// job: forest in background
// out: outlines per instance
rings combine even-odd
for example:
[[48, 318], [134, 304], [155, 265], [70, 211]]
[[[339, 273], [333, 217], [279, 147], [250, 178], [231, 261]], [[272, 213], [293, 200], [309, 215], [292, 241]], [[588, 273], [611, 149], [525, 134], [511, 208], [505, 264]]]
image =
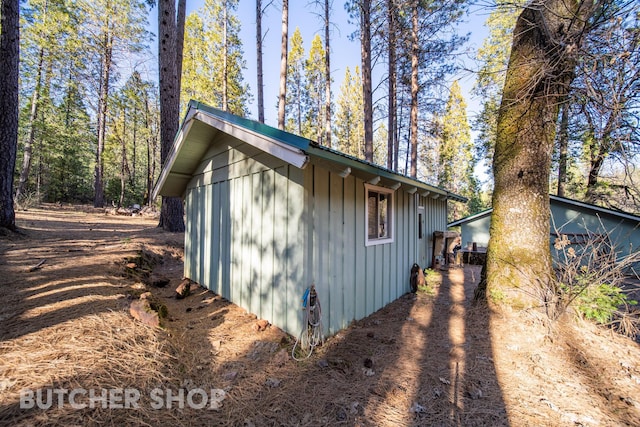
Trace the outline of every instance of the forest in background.
[[[456, 57], [463, 52], [467, 38], [454, 29], [472, 4], [468, 2], [422, 2], [415, 8], [398, 1], [349, 0], [346, 4], [354, 20], [353, 35], [363, 42], [363, 64], [338, 77], [326, 72], [332, 49], [329, 37], [315, 36], [307, 52], [298, 29], [304, 22], [289, 22], [284, 129], [333, 148], [442, 187], [469, 198], [470, 204], [452, 207], [452, 220], [486, 208], [490, 200], [491, 183], [480, 182], [473, 172], [479, 162], [491, 163], [497, 114], [501, 98], [515, 22], [524, 1], [493, 4], [486, 24], [491, 33], [476, 54], [478, 66], [475, 93], [482, 98], [482, 113], [471, 123], [466, 114], [466, 102], [456, 81], [447, 87], [448, 78], [458, 72]], [[75, 202], [122, 206], [156, 203], [148, 198], [160, 169], [158, 80], [150, 47], [156, 42], [155, 35], [148, 32], [148, 22], [157, 19], [147, 1], [101, 0], [93, 1], [35, 0], [21, 4], [20, 96], [19, 141], [15, 175], [16, 201], [23, 205], [33, 202]], [[640, 210], [640, 173], [638, 167], [640, 72], [640, 12], [636, 5], [590, 34], [558, 122], [549, 192], [637, 214]], [[202, 8], [186, 17], [181, 88], [181, 107], [191, 98], [245, 117], [254, 95], [250, 84], [257, 76], [245, 76], [244, 48], [238, 34], [241, 25], [256, 25], [237, 20], [238, 0], [206, 0]], [[314, 1], [310, 13], [331, 16], [332, 2]], [[333, 79], [342, 79], [339, 92], [334, 94], [326, 87]], [[281, 4], [256, 2], [257, 10], [280, 8]], [[380, 81], [371, 82], [372, 68], [382, 70]], [[372, 10], [371, 16], [363, 16], [362, 10]], [[276, 52], [279, 46], [262, 47]], [[368, 130], [368, 115], [373, 118]]]

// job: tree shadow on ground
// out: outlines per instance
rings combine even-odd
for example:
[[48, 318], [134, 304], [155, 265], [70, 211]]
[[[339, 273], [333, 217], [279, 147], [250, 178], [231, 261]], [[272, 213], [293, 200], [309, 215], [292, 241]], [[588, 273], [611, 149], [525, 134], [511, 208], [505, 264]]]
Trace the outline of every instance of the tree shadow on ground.
[[229, 390], [229, 403], [225, 402], [218, 421], [220, 425], [334, 425], [339, 424], [364, 426], [407, 425], [509, 425], [507, 415], [493, 364], [488, 328], [489, 313], [482, 307], [471, 307], [470, 301], [474, 286], [469, 279], [465, 290], [463, 282], [464, 273], [478, 277], [480, 268], [444, 273], [442, 284], [435, 289], [435, 294], [407, 294], [366, 318], [354, 323], [331, 338], [309, 358], [298, 362], [278, 357], [279, 352], [289, 353], [292, 345], [291, 338], [273, 342], [257, 364], [243, 363], [243, 355], [213, 371], [212, 378], [229, 378], [233, 363], [244, 365], [244, 370], [230, 382], [222, 382]]
[[4, 341], [18, 338], [74, 319], [127, 305], [122, 299], [126, 282], [123, 277], [122, 263], [125, 256], [133, 254], [141, 247], [136, 243], [150, 225], [129, 224], [122, 218], [108, 218], [102, 223], [97, 223], [94, 216], [91, 221], [83, 221], [84, 216], [63, 212], [38, 211], [30, 215], [30, 220], [17, 220], [22, 234], [19, 238], [0, 242], [2, 261], [0, 265], [0, 300], [4, 302], [0, 310], [0, 320], [3, 326], [0, 332], [0, 340]]
[[[152, 409], [151, 390], [178, 390], [185, 387], [185, 364], [181, 360], [183, 349], [176, 347], [169, 331], [143, 325], [131, 318], [128, 308], [130, 300], [140, 293], [138, 278], [126, 275], [125, 263], [147, 244], [158, 246], [161, 260], [180, 264], [173, 286], [163, 290], [169, 294], [181, 278], [182, 262], [175, 257], [176, 243], [181, 246], [183, 238], [156, 228], [157, 220], [148, 220], [94, 216], [85, 221], [81, 214], [36, 210], [28, 214], [29, 220], [18, 220], [22, 235], [0, 242], [2, 261], [0, 265], [0, 298], [3, 302], [0, 313], [0, 425], [96, 425], [106, 421], [110, 424], [139, 425], [149, 421], [152, 425], [169, 424], [182, 417], [178, 403], [164, 412]], [[138, 390], [141, 394], [136, 406], [123, 405], [122, 389]], [[115, 391], [115, 398], [106, 402], [99, 397], [104, 392]], [[74, 407], [68, 395], [72, 390], [78, 391]], [[29, 392], [40, 393], [40, 400], [28, 400]], [[220, 323], [224, 323], [225, 309], [216, 313]], [[39, 269], [29, 269], [41, 259], [46, 259]], [[94, 392], [99, 398], [92, 403], [89, 394]], [[164, 265], [169, 273], [173, 267]]]
[[[290, 357], [295, 338], [274, 327], [258, 330], [255, 316], [209, 291], [198, 287], [190, 297], [177, 301], [172, 287], [151, 290], [170, 309], [165, 331], [141, 326], [113, 301], [86, 300], [73, 315], [58, 310], [47, 317], [49, 327], [30, 327], [28, 334], [12, 331], [19, 324], [10, 323], [0, 350], [13, 361], [0, 364], [4, 378], [17, 383], [3, 383], [0, 395], [0, 423], [31, 425], [112, 424], [261, 426], [266, 425], [357, 425], [361, 426], [462, 425], [508, 425], [494, 365], [488, 328], [489, 314], [485, 308], [470, 306], [474, 280], [464, 280], [465, 275], [479, 276], [479, 268], [443, 271], [443, 282], [430, 293], [408, 294], [332, 336], [307, 359], [297, 362]], [[69, 406], [25, 410], [20, 408], [19, 389], [30, 388], [137, 389], [141, 395], [138, 408], [106, 407], [77, 409]], [[72, 273], [73, 279], [54, 284], [44, 276], [25, 283], [15, 307], [34, 301], [32, 309], [57, 299], [74, 301], [82, 297], [83, 284], [88, 295], [98, 294], [95, 281], [81, 278], [102, 277], [112, 266], [88, 263]], [[149, 394], [156, 389], [175, 393], [203, 390], [211, 397], [211, 390], [224, 390], [225, 396], [219, 408], [189, 406], [184, 399], [168, 408], [168, 401], [152, 401]], [[176, 283], [182, 278], [182, 271], [165, 264], [156, 268]], [[145, 239], [158, 245], [167, 244], [166, 235], [159, 232], [145, 234]], [[118, 241], [135, 235], [133, 229], [123, 235], [110, 236]], [[113, 248], [114, 255], [129, 253], [120, 246]], [[33, 374], [21, 380], [17, 376], [30, 370]], [[301, 307], [289, 307], [297, 312], [302, 317]], [[124, 278], [125, 286], [134, 280]]]

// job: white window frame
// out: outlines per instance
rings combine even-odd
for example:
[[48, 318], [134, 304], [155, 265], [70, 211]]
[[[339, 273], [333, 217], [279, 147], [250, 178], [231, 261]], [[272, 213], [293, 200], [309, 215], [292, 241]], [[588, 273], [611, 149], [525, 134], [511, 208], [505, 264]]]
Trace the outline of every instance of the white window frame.
[[[395, 221], [396, 209], [394, 202], [395, 200], [394, 190], [388, 188], [380, 187], [365, 183], [365, 216], [364, 220], [365, 236], [365, 246], [371, 246], [375, 245], [393, 243], [395, 239], [395, 232], [394, 225]], [[370, 193], [384, 194], [388, 196], [387, 209], [387, 237], [369, 238], [369, 197]]]

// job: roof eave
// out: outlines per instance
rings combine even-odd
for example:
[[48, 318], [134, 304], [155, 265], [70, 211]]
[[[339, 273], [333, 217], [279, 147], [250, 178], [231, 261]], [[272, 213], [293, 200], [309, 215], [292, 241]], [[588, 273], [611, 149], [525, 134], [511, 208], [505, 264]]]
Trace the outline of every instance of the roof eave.
[[550, 194], [550, 199], [558, 202], [567, 204], [572, 205], [608, 215], [615, 216], [634, 221], [640, 222], [640, 217], [625, 212], [617, 211], [599, 206], [555, 195]]
[[399, 184], [400, 186], [389, 185], [390, 187], [403, 188], [409, 192], [414, 193], [420, 190], [419, 194], [426, 197], [429, 196], [435, 199], [439, 198], [467, 203], [468, 199], [464, 197], [448, 191], [428, 184], [413, 178], [405, 176], [358, 159], [321, 147], [312, 145], [307, 151], [312, 159], [321, 159], [332, 163], [336, 165], [335, 172], [344, 177], [354, 171], [358, 171], [366, 177], [365, 181], [371, 181], [377, 183], [382, 180]]
[[[153, 199], [159, 195], [166, 196], [183, 197], [191, 176], [176, 172], [172, 170], [193, 124], [196, 120], [204, 123], [217, 130], [228, 134], [301, 169], [305, 168], [309, 161], [309, 157], [305, 151], [298, 147], [287, 143], [250, 128], [218, 116], [214, 113], [202, 108], [200, 103], [195, 102], [190, 103], [181, 128], [177, 134], [170, 153], [152, 193]], [[167, 181], [170, 177], [180, 180], [180, 184], [171, 187], [181, 189], [171, 191], [166, 188]], [[298, 145], [305, 142], [296, 141]]]
[[183, 121], [183, 123], [174, 140], [172, 148], [162, 169], [157, 182], [151, 194], [152, 200], [156, 199], [160, 195], [166, 196], [166, 194], [162, 194], [162, 190], [168, 178], [171, 174], [171, 170], [178, 156], [179, 152], [183, 145], [186, 136], [193, 123], [192, 118], [195, 112], [190, 105]]
[[461, 225], [474, 220], [487, 216], [491, 214], [493, 210], [493, 208], [488, 208], [490, 209], [485, 210], [458, 220], [452, 222], [447, 225], [448, 227], [452, 227]]
[[[196, 119], [212, 128], [230, 135], [301, 169], [305, 168], [312, 158], [325, 164], [332, 170], [344, 177], [354, 172], [369, 182], [387, 186], [395, 190], [401, 188], [410, 193], [415, 193], [435, 199], [451, 200], [467, 203], [467, 198], [373, 164], [318, 145], [305, 138], [213, 108], [195, 101], [191, 101], [181, 127], [174, 140], [173, 146], [152, 193], [154, 199], [157, 195], [183, 197], [190, 178], [186, 172], [190, 169], [195, 170], [196, 164], [186, 163], [193, 168], [184, 168], [184, 164], [178, 172], [173, 169], [182, 149], [188, 140], [187, 136]], [[168, 189], [167, 182], [171, 176], [173, 184]]]
[[301, 149], [276, 139], [270, 137], [262, 133], [220, 118], [203, 110], [197, 110], [192, 118], [201, 121], [216, 129], [232, 136], [301, 169], [305, 167], [309, 161], [308, 155]]

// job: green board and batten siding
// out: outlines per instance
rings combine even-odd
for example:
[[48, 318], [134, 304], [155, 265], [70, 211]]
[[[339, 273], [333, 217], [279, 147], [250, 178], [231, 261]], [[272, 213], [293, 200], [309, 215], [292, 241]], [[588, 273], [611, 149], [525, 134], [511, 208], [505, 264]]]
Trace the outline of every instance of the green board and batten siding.
[[[550, 244], [552, 256], [559, 255], [553, 246], [558, 234], [577, 235], [606, 235], [609, 243], [618, 260], [640, 250], [640, 217], [623, 212], [616, 211], [583, 202], [554, 195], [550, 195]], [[479, 246], [488, 246], [492, 209], [490, 209], [479, 213], [450, 223], [448, 227], [455, 227], [460, 226], [463, 243], [476, 241]]]
[[[409, 270], [418, 257], [416, 240], [408, 237], [417, 235], [417, 201], [430, 213], [442, 213], [426, 216], [426, 230], [442, 230], [446, 223], [446, 201], [423, 197], [400, 190], [394, 192], [395, 215], [394, 224], [395, 240], [391, 243], [365, 247], [365, 196], [364, 181], [353, 176], [343, 177], [313, 164], [302, 170], [263, 153], [251, 158], [252, 149], [227, 137], [224, 142], [217, 141], [201, 162], [188, 187], [186, 198], [187, 225], [185, 243], [185, 275], [235, 303], [295, 335], [301, 326], [302, 317], [300, 301], [306, 286], [316, 284], [323, 308], [323, 321], [328, 334], [334, 333], [386, 305], [408, 291]], [[425, 233], [424, 244], [431, 248]]]
[[[254, 160], [240, 150], [249, 149], [237, 141], [230, 144], [217, 142], [205, 156], [187, 189], [186, 198], [187, 223], [185, 237], [185, 275], [260, 317], [283, 324], [297, 323], [286, 306], [286, 302], [302, 281], [302, 247], [304, 236], [302, 203], [294, 204], [288, 200], [303, 200], [302, 171], [275, 158], [266, 158], [259, 153]], [[236, 143], [241, 147], [232, 148]]]
[[[465, 201], [460, 196], [317, 145], [306, 139], [192, 101], [152, 196], [182, 196], [186, 204], [184, 272], [185, 276], [288, 332], [297, 336], [302, 326], [301, 298], [308, 286], [315, 284], [322, 304], [325, 333], [332, 334], [383, 307], [408, 291], [411, 265], [416, 261], [424, 268], [431, 258], [433, 231], [446, 230], [447, 199]], [[366, 245], [366, 182], [376, 182], [380, 186], [393, 190], [393, 241], [375, 245]], [[419, 206], [423, 216], [423, 237], [418, 236]]]

